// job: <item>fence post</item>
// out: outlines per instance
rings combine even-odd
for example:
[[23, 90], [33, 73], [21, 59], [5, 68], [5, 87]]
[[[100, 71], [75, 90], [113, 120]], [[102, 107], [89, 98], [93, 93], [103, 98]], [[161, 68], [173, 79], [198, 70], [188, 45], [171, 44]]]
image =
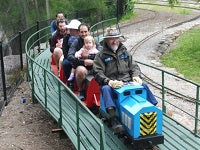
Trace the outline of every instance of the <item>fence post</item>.
[[40, 54], [40, 43], [39, 38], [40, 38], [38, 30], [39, 31], [40, 30], [39, 23], [39, 21], [37, 21], [37, 39], [38, 51]]
[[198, 116], [199, 110], [199, 93], [200, 87], [198, 86], [197, 85], [196, 92], [196, 110], [195, 119], [195, 123], [194, 134], [197, 135], [198, 133], [198, 122], [199, 114]]
[[3, 54], [3, 50], [2, 41], [0, 41], [0, 53], [1, 67], [2, 78], [3, 88], [4, 100], [6, 106], [7, 104], [7, 100], [6, 87], [5, 74], [4, 67]]
[[164, 75], [164, 71], [162, 71], [162, 109], [165, 114], [166, 112], [165, 99], [165, 82]]
[[23, 70], [23, 59], [22, 46], [22, 36], [21, 38], [22, 35], [20, 30], [19, 32], [19, 44], [20, 58], [20, 62], [21, 70]]

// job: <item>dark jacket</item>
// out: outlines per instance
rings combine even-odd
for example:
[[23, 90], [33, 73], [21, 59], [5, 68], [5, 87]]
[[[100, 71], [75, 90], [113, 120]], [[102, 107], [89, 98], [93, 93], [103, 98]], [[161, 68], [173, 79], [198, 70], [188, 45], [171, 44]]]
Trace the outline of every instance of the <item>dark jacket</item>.
[[128, 52], [125, 46], [121, 43], [120, 44], [115, 54], [108, 46], [105, 42], [102, 52], [101, 50], [95, 57], [93, 67], [95, 80], [101, 85], [105, 85], [108, 84], [109, 80], [120, 80], [124, 82], [126, 82], [131, 81], [133, 76], [139, 76], [141, 73], [139, 66], [137, 65], [135, 61], [132, 60], [132, 57]]
[[70, 46], [68, 43], [69, 37], [70, 39], [70, 34], [68, 34], [64, 37], [62, 47], [64, 57], [66, 60]]
[[60, 34], [60, 30], [57, 30], [56, 32], [51, 38], [49, 42], [50, 46], [50, 50], [53, 54], [54, 49], [56, 48], [56, 44], [58, 39], [61, 39], [66, 35]]
[[[70, 61], [72, 61], [74, 68], [75, 68], [80, 65], [83, 66], [84, 66], [84, 59], [79, 59], [75, 57], [75, 53], [80, 50], [83, 46], [84, 44], [84, 40], [81, 38], [79, 38], [73, 42], [69, 50], [67, 59]], [[100, 49], [101, 51], [102, 47], [99, 43], [95, 41], [96, 47], [99, 51]], [[89, 54], [88, 59], [92, 59], [93, 60], [96, 54]], [[88, 68], [88, 67], [86, 68], [90, 70], [92, 68]]]

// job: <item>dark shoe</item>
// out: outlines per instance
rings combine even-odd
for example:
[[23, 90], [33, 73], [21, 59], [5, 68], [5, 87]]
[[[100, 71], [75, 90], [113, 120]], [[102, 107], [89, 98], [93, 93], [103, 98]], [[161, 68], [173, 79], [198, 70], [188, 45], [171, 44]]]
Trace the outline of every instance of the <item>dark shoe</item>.
[[80, 100], [84, 100], [85, 98], [85, 91], [79, 91], [78, 96], [78, 97]]
[[118, 117], [114, 117], [110, 118], [111, 120], [111, 126], [113, 127], [111, 127], [113, 131], [115, 134], [124, 132], [125, 129], [124, 129], [122, 125], [117, 118]]
[[108, 106], [107, 111], [111, 118], [115, 116], [115, 109], [112, 105], [111, 107], [109, 107]]
[[115, 107], [110, 106], [112, 107], [107, 108], [107, 111], [110, 116], [110, 121], [111, 127], [113, 131], [115, 134], [120, 133], [124, 131], [124, 129], [122, 125], [119, 121], [117, 117], [115, 115]]

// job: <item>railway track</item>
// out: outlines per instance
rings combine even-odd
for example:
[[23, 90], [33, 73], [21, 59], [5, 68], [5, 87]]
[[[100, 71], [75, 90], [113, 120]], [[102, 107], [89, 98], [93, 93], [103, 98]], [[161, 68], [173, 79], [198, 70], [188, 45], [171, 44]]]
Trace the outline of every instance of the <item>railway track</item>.
[[137, 20], [133, 22], [128, 23], [120, 25], [120, 28], [125, 28], [129, 26], [134, 24], [138, 24], [143, 22], [151, 20], [156, 18], [158, 14], [157, 13], [157, 12], [152, 10], [139, 8], [134, 8], [137, 10], [144, 10], [149, 12], [144, 14], [143, 15], [143, 16], [141, 20]]
[[[150, 35], [149, 35], [140, 41], [135, 45], [131, 48], [130, 52], [132, 53], [130, 54], [134, 54], [136, 51], [143, 43], [159, 34], [164, 30], [172, 28], [177, 27], [185, 23], [186, 23], [196, 20], [200, 18], [200, 15], [196, 16], [188, 20], [179, 22], [169, 26], [161, 29], [161, 30], [156, 31]], [[155, 15], [153, 17], [139, 21], [140, 22], [136, 22], [133, 24], [139, 23], [153, 19], [157, 16]], [[200, 13], [200, 9], [192, 8], [189, 9], [199, 10]], [[157, 6], [168, 6], [166, 5], [161, 5], [157, 4]], [[147, 4], [153, 5], [149, 3], [144, 3]], [[127, 25], [128, 26], [124, 26], [121, 28], [129, 26]], [[154, 12], [156, 14], [156, 12], [155, 11], [151, 11]], [[180, 8], [184, 8], [186, 7], [182, 7]], [[149, 12], [150, 10], [147, 9]], [[141, 9], [144, 10], [145, 10], [145, 9]], [[156, 5], [155, 3], [154, 5]]]
[[[200, 15], [199, 15], [197, 16], [196, 16], [187, 20], [176, 23], [168, 26], [157, 31], [156, 31], [142, 39], [142, 40], [138, 42], [133, 46], [130, 48], [130, 52], [133, 56], [135, 53], [139, 48], [141, 46], [146, 42], [151, 39], [163, 32], [163, 30], [165, 30], [177, 27], [185, 23], [186, 23], [196, 20], [200, 18]], [[195, 99], [191, 97], [186, 97], [180, 96], [177, 94], [169, 90], [168, 89], [167, 93], [172, 95], [173, 96], [177, 97], [190, 102], [195, 103], [196, 103]], [[144, 77], [147, 82], [157, 89], [159, 89], [161, 92], [162, 88], [161, 85], [156, 84], [156, 82], [152, 79], [148, 77], [144, 74], [143, 75]], [[149, 20], [155, 19], [157, 15], [155, 11], [147, 10], [148, 11], [152, 12], [155, 14], [152, 17], [146, 18], [142, 20], [141, 20], [138, 22], [134, 22], [133, 24], [141, 23]], [[200, 11], [200, 9], [192, 8], [188, 8], [191, 9], [198, 10]], [[163, 5], [159, 5], [158, 3], [158, 6], [165, 6]], [[180, 7], [182, 8], [186, 8], [188, 7]], [[124, 26], [121, 28], [129, 26], [127, 25], [128, 26]], [[152, 4], [155, 5], [157, 4]], [[145, 4], [147, 4], [146, 2]], [[151, 3], [150, 5], [152, 5]], [[143, 10], [145, 10], [144, 8]], [[199, 102], [198, 104], [200, 104]]]

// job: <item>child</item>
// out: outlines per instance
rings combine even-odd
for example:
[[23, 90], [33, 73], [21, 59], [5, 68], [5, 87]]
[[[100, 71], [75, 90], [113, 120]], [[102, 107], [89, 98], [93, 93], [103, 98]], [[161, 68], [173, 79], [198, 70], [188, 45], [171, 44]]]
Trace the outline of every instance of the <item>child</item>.
[[[84, 44], [83, 48], [82, 48], [78, 51], [75, 53], [75, 57], [77, 58], [81, 58], [82, 53], [89, 54], [97, 54], [99, 52], [96, 48], [95, 42], [93, 37], [92, 36], [88, 36], [84, 38]], [[74, 79], [75, 75], [74, 76], [75, 70], [73, 67], [69, 78], [68, 77], [68, 81], [72, 81]]]

